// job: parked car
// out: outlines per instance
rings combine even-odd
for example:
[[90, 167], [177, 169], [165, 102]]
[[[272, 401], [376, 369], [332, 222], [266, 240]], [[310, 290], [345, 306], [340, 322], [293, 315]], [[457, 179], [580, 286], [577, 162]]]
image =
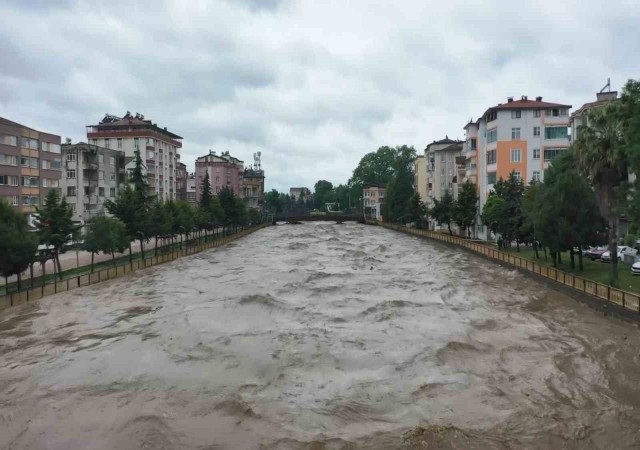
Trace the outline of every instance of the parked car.
[[640, 262], [635, 262], [631, 267], [631, 271], [633, 275], [640, 275]]
[[583, 256], [587, 257], [593, 261], [600, 259], [603, 253], [607, 252], [607, 247], [601, 246], [599, 247], [593, 247], [588, 250], [584, 253], [583, 252]]
[[[619, 261], [623, 261], [625, 253], [626, 254], [632, 254], [634, 253], [634, 249], [628, 246], [617, 246], [617, 253], [616, 257], [617, 257]], [[606, 262], [610, 262], [611, 258], [611, 255], [609, 251], [605, 251], [601, 256], [601, 261]]]

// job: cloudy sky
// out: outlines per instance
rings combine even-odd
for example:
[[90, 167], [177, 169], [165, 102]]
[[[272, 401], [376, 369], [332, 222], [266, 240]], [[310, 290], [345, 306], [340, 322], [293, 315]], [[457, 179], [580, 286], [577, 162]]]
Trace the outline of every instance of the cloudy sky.
[[107, 113], [137, 112], [184, 137], [182, 159], [193, 170], [194, 159], [210, 150], [229, 151], [249, 164], [255, 151], [261, 151], [269, 189], [288, 190], [288, 186], [312, 185], [319, 179], [345, 183], [361, 156], [383, 145], [412, 145], [421, 151], [427, 143], [445, 136], [462, 138], [464, 123], [510, 96], [527, 95], [578, 106], [592, 99], [610, 76], [613, 88], [620, 88], [628, 78], [640, 78], [640, 3], [636, 0], [562, 0], [558, 1], [424, 0], [219, 0], [145, 1], [0, 0], [0, 116], [77, 141], [86, 139], [84, 126], [98, 122]]

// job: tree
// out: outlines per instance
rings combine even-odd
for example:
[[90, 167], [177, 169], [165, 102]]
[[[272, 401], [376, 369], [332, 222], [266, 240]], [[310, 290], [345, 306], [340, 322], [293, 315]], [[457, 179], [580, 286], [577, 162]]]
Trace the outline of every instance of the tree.
[[440, 224], [447, 224], [449, 234], [452, 235], [451, 223], [453, 219], [456, 208], [456, 203], [453, 197], [449, 191], [445, 190], [444, 194], [440, 200], [434, 198], [434, 206], [430, 212], [431, 216]]
[[8, 294], [8, 277], [14, 275], [18, 275], [18, 283], [20, 283], [20, 274], [29, 267], [29, 264], [33, 262], [37, 251], [38, 243], [36, 234], [29, 231], [26, 216], [22, 214], [13, 207], [0, 199], [0, 273], [5, 279], [5, 290]]
[[212, 196], [210, 180], [208, 171], [207, 171], [204, 178], [202, 188], [201, 196], [199, 202], [199, 207], [208, 210], [211, 208]]
[[106, 216], [99, 216], [92, 219], [88, 224], [85, 231], [83, 249], [92, 253], [91, 268], [91, 272], [93, 272], [94, 258], [94, 254], [100, 252], [111, 255], [114, 267], [115, 267], [115, 253], [121, 253], [129, 247], [130, 240], [126, 232], [126, 227], [120, 220]]
[[37, 216], [36, 227], [40, 243], [53, 247], [53, 253], [58, 269], [59, 278], [62, 279], [62, 271], [59, 258], [60, 252], [71, 239], [73, 235], [77, 232], [80, 226], [73, 223], [72, 217], [73, 213], [70, 205], [68, 205], [64, 197], [61, 198], [58, 189], [51, 189], [47, 194], [42, 208], [37, 208]]
[[329, 195], [333, 189], [333, 186], [331, 182], [324, 180], [320, 180], [314, 184], [314, 199], [316, 208], [320, 209], [324, 207], [326, 203], [330, 201]]
[[461, 185], [462, 187], [457, 198], [456, 206], [453, 212], [453, 221], [462, 229], [467, 231], [467, 237], [470, 238], [471, 234], [470, 228], [476, 223], [478, 197], [475, 185], [468, 180]]
[[150, 209], [149, 214], [149, 220], [148, 235], [154, 237], [155, 243], [155, 249], [154, 251], [156, 257], [158, 253], [158, 243], [161, 237], [171, 234], [172, 230], [172, 221], [167, 212], [163, 203], [157, 200], [156, 200]]
[[[522, 197], [524, 190], [524, 185], [522, 181], [515, 176], [515, 172], [511, 172], [508, 179], [505, 182], [501, 177], [494, 186], [494, 191], [486, 201], [483, 211], [483, 222], [488, 225], [492, 232], [500, 235], [500, 242], [507, 249], [515, 239], [519, 251], [519, 243], [524, 240], [523, 230], [522, 201]], [[491, 196], [495, 196], [501, 199], [500, 203], [494, 198], [488, 207]]]
[[395, 148], [396, 156], [393, 165], [393, 175], [390, 179], [386, 187], [385, 200], [385, 210], [383, 214], [385, 220], [393, 223], [397, 223], [406, 221], [409, 202], [414, 193], [413, 186], [414, 176], [413, 169], [413, 162], [416, 156], [415, 148], [403, 145]]
[[353, 174], [349, 184], [356, 184], [361, 187], [367, 185], [386, 186], [394, 174], [394, 165], [397, 155], [397, 148], [384, 146], [379, 148], [376, 152], [372, 152], [365, 155], [360, 161]]
[[[140, 243], [142, 259], [144, 257], [144, 249], [143, 244], [145, 240], [154, 235], [150, 225], [148, 198], [144, 193], [133, 189], [128, 185], [125, 186], [114, 200], [108, 199], [105, 203], [106, 210], [125, 224], [128, 236], [131, 240], [138, 239]], [[132, 248], [129, 246], [130, 254]]]
[[504, 216], [505, 207], [504, 209], [505, 199], [499, 196], [495, 192], [491, 192], [483, 208], [482, 215], [482, 221], [492, 233], [497, 234], [500, 232], [501, 224], [509, 219]]
[[618, 207], [621, 200], [618, 191], [620, 187], [628, 178], [627, 158], [624, 138], [620, 104], [613, 102], [605, 106], [588, 111], [586, 115], [586, 125], [581, 126], [577, 140], [572, 146], [579, 167], [583, 174], [587, 176], [595, 191], [600, 211], [608, 224], [608, 236], [609, 250], [611, 254], [611, 283], [616, 284], [618, 276], [617, 263], [617, 238], [619, 215]]
[[522, 205], [523, 221], [524, 233], [530, 235], [533, 246], [537, 259], [539, 259], [539, 250], [540, 234], [543, 229], [541, 221], [541, 214], [543, 202], [543, 193], [544, 185], [533, 179], [525, 189], [523, 194]]
[[[223, 189], [221, 189], [217, 196], [221, 207], [224, 212], [224, 219], [223, 223], [225, 227], [228, 227], [236, 225], [236, 205], [235, 196], [232, 190], [225, 186]], [[224, 227], [223, 230], [224, 233]]]
[[420, 197], [419, 193], [416, 192], [411, 198], [409, 202], [408, 211], [408, 217], [409, 221], [415, 224], [417, 228], [422, 228], [425, 221], [425, 217], [427, 214], [427, 209]]
[[282, 203], [280, 195], [277, 190], [273, 189], [271, 191], [265, 194], [265, 206], [267, 210], [273, 214], [280, 213], [283, 211], [282, 207]]

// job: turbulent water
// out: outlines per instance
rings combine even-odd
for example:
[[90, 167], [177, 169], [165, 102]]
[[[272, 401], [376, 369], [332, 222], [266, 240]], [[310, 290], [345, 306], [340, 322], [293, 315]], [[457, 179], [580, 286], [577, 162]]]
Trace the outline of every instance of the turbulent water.
[[636, 325], [608, 318], [520, 274], [453, 248], [380, 228], [360, 225], [307, 224], [269, 227], [232, 244], [102, 284], [54, 296], [0, 314], [0, 448], [95, 449], [186, 449], [500, 448], [639, 448], [640, 439], [640, 338]]

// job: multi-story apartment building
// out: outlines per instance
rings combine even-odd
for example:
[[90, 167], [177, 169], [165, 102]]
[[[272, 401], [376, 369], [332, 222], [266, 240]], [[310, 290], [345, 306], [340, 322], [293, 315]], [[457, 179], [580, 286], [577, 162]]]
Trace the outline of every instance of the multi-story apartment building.
[[370, 219], [376, 219], [382, 221], [383, 219], [383, 214], [385, 194], [385, 188], [381, 186], [369, 186], [363, 188], [363, 209], [365, 216]]
[[440, 199], [447, 190], [455, 197], [458, 171], [456, 158], [462, 154], [462, 141], [449, 139], [448, 136], [444, 139], [428, 144], [424, 151], [426, 163], [426, 186], [427, 192], [426, 196], [423, 200], [426, 206], [430, 208], [434, 206], [434, 199]]
[[186, 201], [192, 204], [198, 203], [198, 199], [196, 197], [196, 181], [195, 172], [188, 175], [186, 182]]
[[[465, 129], [468, 142], [476, 138], [475, 167], [479, 196], [479, 210], [481, 212], [488, 195], [498, 179], [507, 179], [512, 171], [526, 183], [532, 180], [543, 180], [544, 172], [553, 158], [567, 150], [570, 144], [569, 133], [569, 112], [571, 105], [543, 101], [541, 96], [529, 101], [528, 96], [522, 96], [519, 101], [509, 97], [506, 103], [490, 107], [477, 121], [469, 123]], [[470, 164], [473, 160], [473, 152], [468, 146], [466, 155]], [[483, 226], [478, 229], [480, 237], [487, 237]], [[470, 165], [469, 177], [474, 172]]]
[[120, 186], [125, 180], [125, 159], [124, 152], [120, 150], [101, 147], [82, 142], [75, 144], [62, 144], [62, 153], [64, 164], [64, 169], [60, 186], [74, 212], [73, 219], [78, 222], [84, 223], [99, 214], [104, 213], [104, 204], [107, 199], [114, 199], [118, 194]]
[[313, 194], [312, 193], [308, 188], [304, 187], [291, 187], [289, 191], [289, 196], [293, 199], [298, 200], [301, 195], [304, 197], [305, 202], [313, 198]]
[[187, 201], [187, 166], [181, 162], [177, 162], [176, 167], [176, 200]]
[[50, 189], [58, 189], [61, 176], [62, 162], [61, 157], [60, 136], [42, 132], [0, 117], [0, 197], [21, 211], [30, 215], [35, 212], [37, 206], [42, 205], [45, 197]]
[[415, 191], [419, 194], [422, 201], [425, 202], [428, 194], [427, 183], [427, 174], [426, 157], [423, 155], [418, 155], [414, 161], [414, 187]]
[[208, 172], [212, 191], [215, 196], [222, 188], [226, 187], [230, 188], [236, 196], [242, 196], [242, 190], [241, 186], [244, 169], [243, 161], [231, 156], [228, 151], [218, 155], [214, 152], [210, 150], [209, 154], [198, 158], [195, 163], [196, 169], [196, 198], [199, 199], [201, 195], [202, 184], [206, 173]]
[[477, 186], [478, 176], [477, 178], [478, 156], [478, 135], [479, 121], [475, 121], [471, 120], [464, 128], [465, 134], [465, 139], [463, 146], [462, 154], [465, 158], [465, 175], [462, 182], [469, 181]]
[[590, 110], [602, 107], [610, 103], [610, 102], [618, 100], [618, 91], [610, 91], [608, 92], [600, 92], [596, 94], [596, 101], [594, 102], [586, 103], [572, 114], [570, 118], [571, 128], [571, 138], [574, 142], [578, 137], [580, 131], [579, 129], [582, 125], [586, 125], [586, 113]]
[[139, 150], [144, 166], [144, 171], [148, 179], [149, 191], [155, 194], [162, 200], [176, 199], [176, 178], [177, 164], [180, 158], [180, 150], [182, 146], [182, 137], [158, 126], [150, 120], [146, 120], [143, 115], [127, 113], [122, 118], [108, 114], [96, 125], [87, 126], [87, 137], [89, 144], [124, 151], [126, 159], [126, 169], [129, 174], [134, 166], [135, 151]]
[[243, 196], [246, 202], [247, 206], [255, 209], [262, 210], [264, 202], [264, 179], [265, 181], [264, 171], [260, 169], [255, 169], [251, 167], [245, 169], [243, 173], [242, 186]]

